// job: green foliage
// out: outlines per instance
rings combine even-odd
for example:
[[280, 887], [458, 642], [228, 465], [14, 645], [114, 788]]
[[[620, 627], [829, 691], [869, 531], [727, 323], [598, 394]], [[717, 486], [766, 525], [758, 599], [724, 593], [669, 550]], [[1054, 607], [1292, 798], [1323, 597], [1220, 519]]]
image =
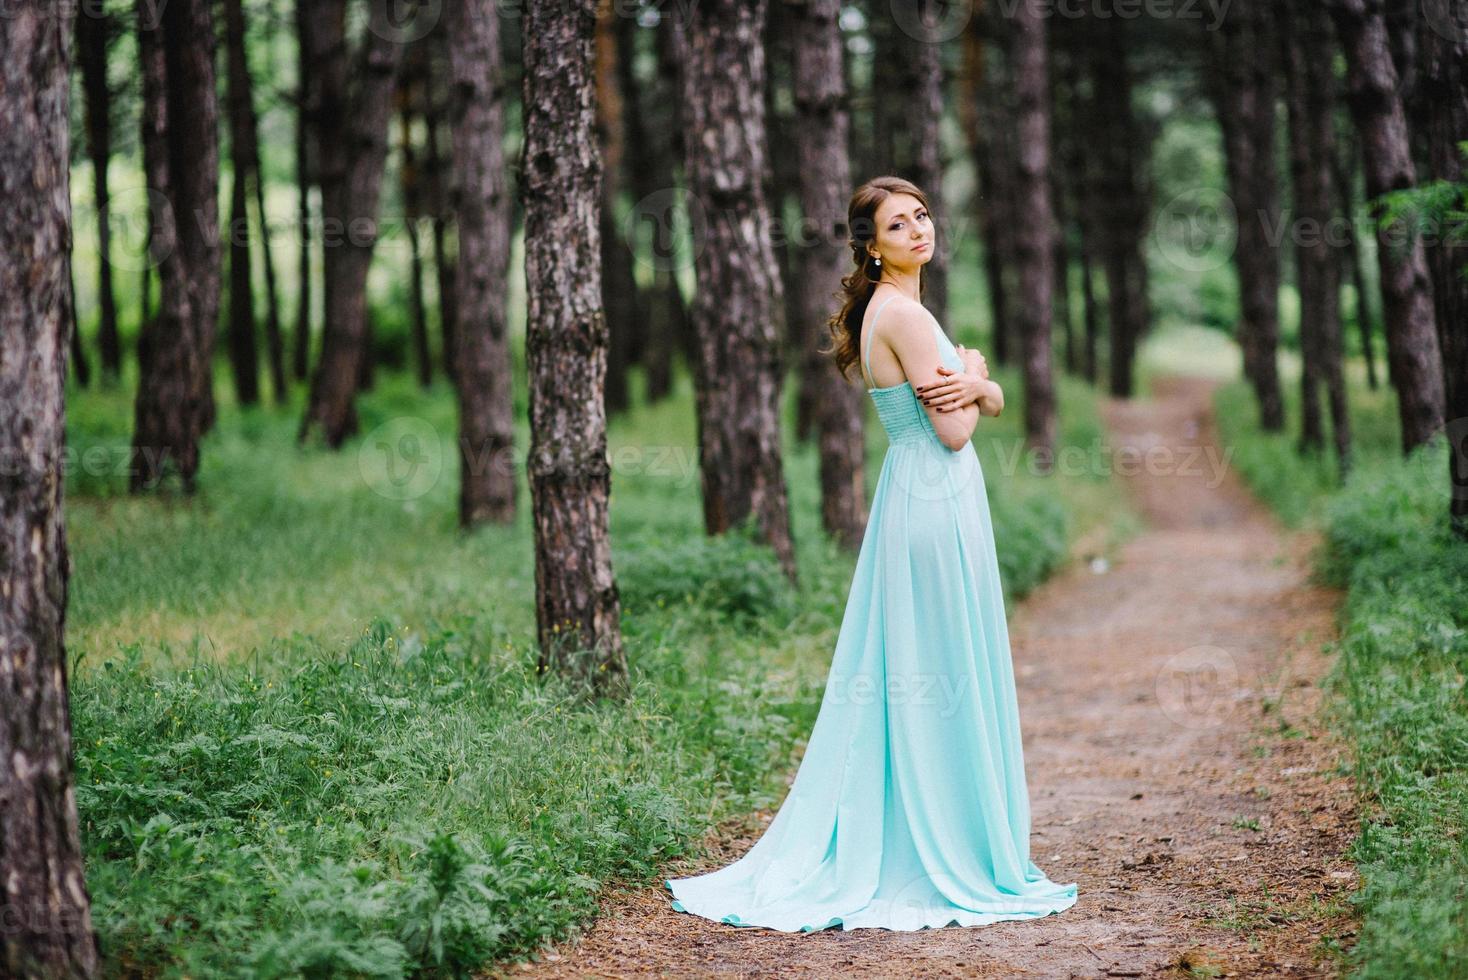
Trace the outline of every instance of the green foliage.
[[618, 562], [618, 584], [625, 601], [634, 606], [682, 602], [708, 613], [724, 617], [742, 628], [768, 616], [786, 623], [797, 608], [796, 593], [780, 568], [772, 550], [756, 540], [752, 522], [712, 539], [699, 534], [643, 535], [621, 549], [624, 556]]
[[1022, 597], [1052, 574], [1065, 561], [1072, 523], [1061, 501], [1051, 496], [1033, 496], [1017, 500], [1000, 495], [990, 503], [994, 524], [1005, 529], [1004, 547], [997, 549], [1001, 576], [1007, 590], [1015, 597]]
[[[1303, 454], [1297, 449], [1300, 426], [1300, 395], [1297, 380], [1286, 374], [1283, 378], [1282, 393], [1285, 410], [1285, 428], [1276, 434], [1260, 431], [1258, 405], [1251, 386], [1243, 380], [1219, 387], [1213, 399], [1218, 428], [1224, 451], [1248, 484], [1289, 526], [1299, 527], [1320, 522], [1324, 500], [1340, 489], [1339, 466], [1333, 449]], [[1371, 393], [1358, 379], [1360, 365], [1350, 365], [1354, 383], [1348, 384], [1353, 464], [1359, 466], [1394, 458], [1400, 454], [1400, 434], [1394, 393], [1386, 389]], [[1330, 422], [1327, 414], [1325, 421], [1328, 444]]]
[[1395, 429], [1395, 405], [1391, 394], [1351, 390], [1358, 435], [1357, 464], [1342, 488], [1322, 461], [1296, 456], [1287, 437], [1253, 431], [1252, 396], [1242, 383], [1218, 392], [1219, 421], [1237, 451], [1235, 462], [1255, 489], [1293, 523], [1319, 523], [1325, 539], [1316, 563], [1323, 580], [1346, 589], [1338, 658], [1326, 683], [1334, 695], [1329, 711], [1355, 744], [1355, 779], [1363, 806], [1361, 834], [1351, 848], [1365, 887], [1351, 898], [1363, 918], [1359, 942], [1349, 954], [1359, 977], [1455, 976], [1468, 958], [1468, 698], [1468, 601], [1468, 547], [1452, 536], [1447, 523], [1447, 442], [1440, 436], [1403, 458]]
[[1328, 577], [1348, 588], [1340, 658], [1333, 681], [1346, 700], [1344, 715], [1357, 747], [1357, 782], [1370, 809], [1353, 851], [1366, 886], [1355, 898], [1365, 921], [1353, 956], [1364, 977], [1449, 976], [1468, 958], [1468, 671], [1468, 547], [1451, 535], [1446, 522], [1446, 442], [1440, 438], [1415, 450], [1411, 457], [1363, 469], [1328, 506], [1328, 550], [1323, 565]]

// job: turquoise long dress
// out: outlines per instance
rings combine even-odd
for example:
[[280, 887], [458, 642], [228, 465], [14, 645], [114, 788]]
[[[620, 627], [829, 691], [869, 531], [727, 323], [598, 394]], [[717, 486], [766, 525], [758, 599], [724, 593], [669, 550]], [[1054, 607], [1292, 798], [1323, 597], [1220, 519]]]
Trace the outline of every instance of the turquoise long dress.
[[[971, 443], [954, 452], [942, 444], [909, 381], [868, 390], [889, 439], [818, 715], [793, 783], [767, 830], [743, 857], [721, 869], [694, 877], [665, 879], [676, 909], [723, 923], [792, 932], [873, 927], [903, 930], [1036, 918], [1067, 909], [1077, 901], [1077, 885], [1052, 883], [1030, 858], [1030, 813], [1006, 619], [984, 476]], [[931, 320], [944, 364], [960, 370], [963, 361], [935, 319]], [[862, 358], [870, 377], [868, 340]]]

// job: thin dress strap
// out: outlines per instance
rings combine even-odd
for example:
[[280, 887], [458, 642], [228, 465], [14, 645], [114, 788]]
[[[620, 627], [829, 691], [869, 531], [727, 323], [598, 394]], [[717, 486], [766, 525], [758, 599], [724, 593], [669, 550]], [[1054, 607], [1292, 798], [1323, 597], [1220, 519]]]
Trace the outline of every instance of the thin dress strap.
[[871, 372], [870, 365], [870, 349], [872, 336], [874, 336], [877, 320], [886, 304], [896, 297], [896, 293], [887, 297], [874, 313], [866, 331], [867, 336], [863, 338], [864, 354], [863, 358], [867, 377], [871, 387], [876, 388], [875, 379]]

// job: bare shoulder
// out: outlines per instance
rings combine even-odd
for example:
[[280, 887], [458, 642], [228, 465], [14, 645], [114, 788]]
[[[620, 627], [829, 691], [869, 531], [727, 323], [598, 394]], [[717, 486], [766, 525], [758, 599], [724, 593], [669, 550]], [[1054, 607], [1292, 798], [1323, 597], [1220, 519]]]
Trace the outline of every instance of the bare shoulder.
[[895, 346], [905, 341], [914, 341], [930, 335], [934, 319], [924, 304], [900, 295], [887, 304], [878, 325], [879, 334]]
[[936, 321], [924, 305], [902, 295], [890, 302], [884, 311], [878, 326], [878, 335], [888, 347], [898, 354], [900, 359], [905, 361], [914, 356], [922, 356], [930, 349], [936, 351], [937, 347], [932, 325]]

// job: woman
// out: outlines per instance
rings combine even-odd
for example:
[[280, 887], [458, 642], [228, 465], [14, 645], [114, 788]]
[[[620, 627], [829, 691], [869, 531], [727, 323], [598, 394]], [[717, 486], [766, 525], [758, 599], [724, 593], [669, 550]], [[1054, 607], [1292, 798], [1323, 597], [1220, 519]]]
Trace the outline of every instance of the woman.
[[850, 200], [848, 220], [856, 270], [844, 279], [844, 307], [830, 319], [836, 365], [845, 375], [860, 358], [863, 376], [889, 440], [817, 720], [793, 784], [765, 833], [740, 860], [705, 875], [665, 880], [676, 909], [734, 925], [806, 932], [832, 927], [906, 930], [1039, 917], [1071, 907], [1077, 899], [1076, 884], [1054, 884], [1030, 859], [1030, 816], [1004, 605], [983, 473], [969, 439], [980, 416], [998, 416], [1005, 401], [979, 354], [956, 347], [920, 302], [921, 273], [936, 245], [927, 199], [917, 187], [897, 177], [879, 177], [861, 186]]

